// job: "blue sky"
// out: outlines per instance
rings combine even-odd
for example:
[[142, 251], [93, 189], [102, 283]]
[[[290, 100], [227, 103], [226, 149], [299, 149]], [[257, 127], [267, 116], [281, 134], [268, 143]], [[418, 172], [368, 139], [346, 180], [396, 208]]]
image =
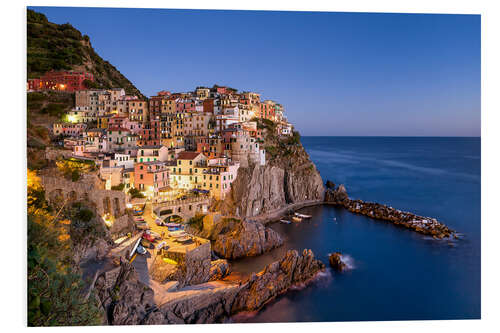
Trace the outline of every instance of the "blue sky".
[[430, 136], [480, 136], [481, 35], [479, 15], [384, 14], [239, 11], [223, 11], [49, 7], [31, 7], [47, 15], [50, 22], [69, 23], [91, 38], [92, 45], [99, 55], [113, 64], [145, 94], [150, 96], [161, 90], [188, 91], [199, 85], [227, 85], [243, 90], [260, 92], [263, 97], [275, 100], [283, 104], [289, 119], [303, 135]]

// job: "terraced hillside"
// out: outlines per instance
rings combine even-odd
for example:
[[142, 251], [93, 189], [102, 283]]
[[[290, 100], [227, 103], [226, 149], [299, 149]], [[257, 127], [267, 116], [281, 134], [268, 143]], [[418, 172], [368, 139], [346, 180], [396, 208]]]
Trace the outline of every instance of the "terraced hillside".
[[106, 88], [123, 87], [127, 94], [136, 95], [144, 97], [140, 91], [123, 75], [111, 64], [107, 61], [103, 60], [95, 51], [92, 46], [88, 36], [84, 35], [70, 24], [56, 24], [48, 21], [47, 17], [43, 14], [27, 9], [27, 70], [28, 78], [35, 78], [50, 70], [63, 70], [86, 71], [90, 72], [94, 75], [95, 83], [89, 83], [89, 88]]

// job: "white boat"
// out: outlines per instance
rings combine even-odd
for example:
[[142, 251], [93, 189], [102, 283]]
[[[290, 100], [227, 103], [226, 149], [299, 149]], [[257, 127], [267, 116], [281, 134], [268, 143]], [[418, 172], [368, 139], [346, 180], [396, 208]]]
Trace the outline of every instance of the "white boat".
[[295, 216], [302, 218], [307, 218], [305, 219], [310, 218], [312, 217], [312, 215], [308, 215], [297, 213], [295, 213]]
[[147, 253], [147, 250], [141, 245], [139, 245], [136, 250], [139, 254], [143, 255]]
[[177, 238], [176, 239], [177, 242], [182, 242], [180, 243], [186, 242], [191, 240], [191, 237], [190, 237], [186, 235], [187, 236], [184, 236]]
[[281, 223], [287, 224], [291, 224], [291, 222], [290, 221], [281, 219], [280, 222]]
[[183, 237], [187, 235], [187, 233], [186, 232], [182, 230], [177, 230], [179, 231], [175, 231], [169, 232], [169, 236], [176, 238]]

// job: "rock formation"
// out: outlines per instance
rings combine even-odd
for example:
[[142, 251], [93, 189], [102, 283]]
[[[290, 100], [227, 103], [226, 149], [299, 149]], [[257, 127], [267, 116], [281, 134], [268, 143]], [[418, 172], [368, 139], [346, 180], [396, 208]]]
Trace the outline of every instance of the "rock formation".
[[209, 281], [213, 281], [220, 280], [229, 275], [230, 271], [230, 266], [227, 260], [223, 259], [217, 259], [219, 260], [212, 261], [209, 273]]
[[325, 203], [331, 204], [343, 207], [353, 213], [361, 214], [375, 219], [388, 221], [422, 234], [432, 236], [433, 238], [440, 239], [455, 236], [455, 231], [433, 218], [420, 216], [409, 212], [402, 211], [377, 203], [365, 202], [361, 200], [350, 200], [344, 186], [340, 185], [337, 189], [328, 189], [325, 195]]
[[107, 272], [101, 274], [96, 280], [94, 285], [95, 291], [106, 313], [109, 324], [118, 325], [127, 325], [148, 323], [147, 319], [152, 311], [155, 307], [153, 290], [138, 280], [138, 275], [133, 266], [126, 261], [122, 261], [119, 267]]
[[324, 270], [325, 266], [321, 261], [315, 259], [312, 251], [305, 249], [301, 255], [295, 250], [288, 251], [282, 259], [266, 266], [264, 270], [256, 274], [253, 274], [247, 282], [241, 286], [241, 288], [236, 297], [232, 306], [232, 313], [236, 313], [242, 311], [252, 311], [260, 309], [266, 303], [285, 291], [292, 286], [306, 282], [312, 278], [320, 271]]
[[318, 171], [300, 142], [295, 136], [296, 132], [292, 137], [276, 137], [275, 129], [271, 127], [264, 128], [264, 141], [263, 145], [266, 149], [266, 166], [252, 164], [239, 168], [237, 177], [231, 186], [231, 194], [227, 196], [222, 205], [218, 208], [224, 215], [233, 215], [243, 218], [253, 217], [268, 214], [295, 204], [323, 201], [325, 191], [322, 179]]
[[236, 224], [234, 228], [218, 235], [217, 236], [213, 245], [213, 251], [220, 257], [228, 259], [235, 259], [247, 256], [256, 256], [264, 253], [276, 247], [281, 246], [283, 242], [278, 233], [271, 229], [262, 225], [261, 223], [252, 221], [241, 221], [240, 223]]
[[[313, 278], [316, 274], [324, 269], [324, 264], [320, 261], [315, 259], [311, 250], [304, 250], [301, 256], [296, 250], [291, 250], [281, 259], [268, 265], [261, 272], [254, 274], [246, 281], [240, 284], [233, 284], [218, 282], [210, 282], [197, 288], [176, 291], [161, 304], [156, 304], [153, 290], [139, 281], [133, 266], [123, 261], [120, 266], [99, 276], [95, 284], [95, 291], [107, 315], [108, 323], [113, 325], [140, 324], [172, 324], [225, 322], [232, 316], [242, 311], [252, 311], [260, 309], [266, 303], [295, 285], [305, 283]], [[214, 271], [222, 270], [226, 263], [219, 261], [212, 266]]]
[[344, 271], [347, 267], [347, 265], [343, 262], [342, 258], [342, 254], [340, 252], [336, 252], [329, 255], [329, 262], [331, 266], [331, 267], [340, 272]]

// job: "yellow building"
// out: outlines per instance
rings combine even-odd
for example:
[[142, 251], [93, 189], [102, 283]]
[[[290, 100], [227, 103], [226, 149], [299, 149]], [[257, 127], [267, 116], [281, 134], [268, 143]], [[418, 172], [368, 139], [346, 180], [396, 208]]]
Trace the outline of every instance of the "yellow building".
[[196, 189], [208, 191], [212, 197], [219, 199], [223, 199], [230, 190], [230, 185], [236, 178], [239, 164], [223, 162], [212, 164], [210, 162], [215, 160], [208, 161], [206, 156], [198, 152], [184, 151], [179, 153], [176, 163], [169, 166], [169, 182], [171, 187], [175, 189], [189, 190]]
[[107, 129], [109, 124], [109, 119], [110, 119], [112, 115], [106, 115], [102, 116], [98, 116], [97, 119], [97, 128], [103, 129]]

